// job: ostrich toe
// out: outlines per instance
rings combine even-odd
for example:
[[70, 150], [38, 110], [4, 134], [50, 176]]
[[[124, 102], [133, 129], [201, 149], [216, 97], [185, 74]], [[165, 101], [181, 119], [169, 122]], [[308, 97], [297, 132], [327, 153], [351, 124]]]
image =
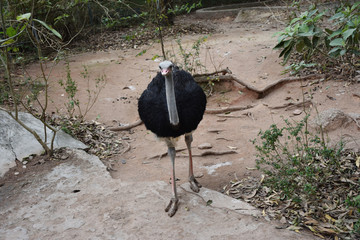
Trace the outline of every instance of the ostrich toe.
[[175, 198], [172, 198], [169, 203], [167, 207], [165, 208], [165, 212], [168, 212], [169, 217], [172, 217], [176, 212], [178, 208], [179, 200]]
[[194, 178], [196, 177], [192, 176], [190, 177], [189, 178], [190, 187], [195, 193], [196, 191], [196, 193], [200, 191], [200, 188], [203, 186]]

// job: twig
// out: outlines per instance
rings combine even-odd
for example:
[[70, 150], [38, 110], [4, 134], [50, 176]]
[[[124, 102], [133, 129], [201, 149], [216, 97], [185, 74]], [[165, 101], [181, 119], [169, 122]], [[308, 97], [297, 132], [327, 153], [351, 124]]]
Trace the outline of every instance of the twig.
[[[166, 152], [164, 153], [158, 154], [148, 158], [146, 159], [154, 159], [158, 158], [159, 160], [163, 157], [168, 155], [168, 153]], [[175, 150], [177, 151], [175, 152], [180, 152], [185, 150], [188, 148], [180, 148]]]
[[[233, 150], [223, 151], [217, 151], [207, 150], [209, 151], [205, 151], [200, 154], [194, 154], [191, 156], [196, 157], [201, 157], [211, 155], [219, 156], [218, 155], [234, 154], [238, 152]], [[186, 155], [182, 155], [179, 157], [189, 157]]]
[[140, 120], [138, 120], [135, 122], [131, 124], [123, 126], [115, 127], [108, 128], [110, 129], [108, 130], [115, 131], [121, 131], [128, 130], [142, 124], [143, 123], [142, 120], [138, 119]]
[[270, 109], [276, 109], [287, 108], [285, 109], [286, 111], [300, 106], [303, 107], [308, 107], [313, 104], [312, 101], [308, 100], [307, 101], [298, 103], [294, 103], [290, 102], [279, 106], [270, 107], [272, 106], [266, 106]]
[[128, 142], [124, 141], [127, 145], [126, 149], [122, 151], [121, 155], [122, 154], [124, 154], [129, 151], [130, 151], [131, 147], [131, 146]]
[[194, 74], [193, 76], [196, 80], [196, 78], [200, 78], [205, 76], [209, 76], [216, 75], [220, 73], [223, 75], [230, 74], [232, 74], [231, 70], [229, 68], [225, 68], [227, 69], [224, 69], [210, 73], [198, 74]]
[[255, 106], [253, 105], [249, 105], [247, 106], [237, 106], [229, 107], [221, 109], [207, 109], [206, 108], [205, 113], [210, 114], [218, 114], [225, 113], [229, 112], [240, 111], [252, 108]]

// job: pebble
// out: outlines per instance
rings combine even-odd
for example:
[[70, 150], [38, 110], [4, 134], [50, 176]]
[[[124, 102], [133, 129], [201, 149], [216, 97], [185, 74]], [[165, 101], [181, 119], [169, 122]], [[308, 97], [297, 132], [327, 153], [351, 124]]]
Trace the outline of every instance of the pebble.
[[198, 149], [211, 149], [213, 147], [212, 144], [208, 143], [203, 143], [199, 145], [198, 144]]
[[293, 111], [293, 115], [300, 115], [302, 112], [302, 110], [298, 109], [297, 109]]
[[124, 159], [122, 159], [121, 162], [122, 164], [126, 164], [126, 160]]

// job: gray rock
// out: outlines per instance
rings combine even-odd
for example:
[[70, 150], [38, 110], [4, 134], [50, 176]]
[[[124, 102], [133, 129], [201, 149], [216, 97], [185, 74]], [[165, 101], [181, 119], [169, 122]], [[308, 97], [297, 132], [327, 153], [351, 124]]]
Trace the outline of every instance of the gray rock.
[[[44, 150], [32, 134], [25, 129], [10, 116], [7, 112], [0, 110], [0, 177], [2, 177], [10, 168], [15, 166], [15, 159], [21, 160], [26, 157], [32, 154], [40, 154]], [[58, 131], [55, 138], [54, 144], [54, 148], [66, 147], [84, 149], [88, 147], [81, 142], [72, 138], [72, 137], [62, 131]], [[19, 112], [19, 119], [27, 126], [34, 131], [44, 140], [45, 138], [43, 125], [41, 121], [35, 118], [31, 114]], [[51, 130], [47, 128], [47, 145], [50, 146], [53, 134]]]
[[349, 115], [340, 110], [336, 109], [328, 109], [318, 114], [320, 115], [316, 116], [312, 123], [313, 127], [318, 128], [321, 126], [324, 131], [332, 131], [338, 128], [343, 127], [347, 127], [350, 123], [354, 121]]
[[213, 147], [211, 143], [203, 143], [199, 145], [198, 144], [198, 149], [211, 149]]

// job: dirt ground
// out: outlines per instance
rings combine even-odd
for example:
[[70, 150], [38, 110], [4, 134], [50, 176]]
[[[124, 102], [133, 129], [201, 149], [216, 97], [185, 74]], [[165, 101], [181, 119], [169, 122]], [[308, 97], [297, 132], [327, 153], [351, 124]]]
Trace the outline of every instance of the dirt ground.
[[[266, 130], [273, 123], [280, 125], [284, 124], [282, 118], [299, 120], [306, 116], [304, 112], [295, 112], [303, 108], [292, 108], [280, 107], [289, 103], [298, 103], [311, 98], [312, 106], [308, 108], [312, 114], [316, 115], [315, 106], [318, 112], [331, 108], [340, 109], [346, 113], [359, 113], [360, 101], [360, 84], [334, 80], [330, 78], [291, 82], [278, 87], [263, 98], [236, 83], [228, 83], [216, 84], [213, 93], [208, 99], [207, 109], [215, 109], [231, 106], [254, 106], [246, 110], [233, 112], [226, 115], [206, 114], [193, 136], [194, 172], [203, 186], [221, 192], [230, 180], [261, 174], [255, 170], [255, 149], [250, 141], [256, 137], [260, 129]], [[90, 121], [94, 119], [109, 126], [131, 123], [138, 120], [137, 99], [156, 73], [160, 61], [151, 59], [156, 55], [161, 55], [160, 45], [155, 41], [151, 44], [125, 50], [108, 50], [75, 54], [69, 57], [72, 76], [79, 86], [80, 102], [86, 104], [86, 84], [80, 74], [85, 64], [93, 78], [105, 73], [107, 82], [98, 99], [86, 118]], [[210, 24], [218, 30], [208, 36], [208, 40], [201, 46], [201, 61], [209, 72], [228, 67], [236, 77], [258, 88], [262, 88], [289, 75], [282, 75], [283, 67], [276, 51], [272, 49], [276, 43], [276, 39], [273, 35], [284, 27], [278, 22], [265, 20], [261, 23], [234, 23], [232, 18], [214, 20], [200, 20], [193, 17], [178, 19], [183, 24], [189, 23]], [[166, 145], [145, 129], [144, 124], [130, 130], [119, 132], [119, 138], [130, 150], [107, 161], [112, 164], [111, 176], [116, 179], [137, 181], [141, 182], [158, 180], [167, 182], [170, 177], [171, 165], [168, 157], [151, 157], [167, 152]], [[53, 69], [49, 92], [51, 100], [50, 111], [67, 113], [63, 105], [67, 100], [64, 90], [58, 85], [58, 79], [66, 79], [65, 62], [61, 62]], [[187, 182], [188, 169], [187, 150], [177, 152], [176, 173], [180, 184]], [[335, 130], [328, 135], [337, 140], [341, 135], [348, 134], [355, 138], [359, 135], [359, 130], [354, 124], [347, 127]], [[213, 151], [221, 151], [236, 150], [233, 154], [219, 155], [195, 156], [205, 152], [197, 147], [204, 143], [210, 143]], [[182, 44], [188, 48], [202, 35], [191, 34], [182, 36]], [[168, 37], [165, 42], [165, 48], [171, 50], [177, 48], [175, 39]], [[30, 74], [39, 75], [39, 68], [35, 65], [27, 69]], [[180, 137], [177, 148], [186, 149], [184, 139]], [[136, 55], [146, 49], [146, 54]]]
[[[194, 134], [193, 149], [195, 156], [205, 150], [200, 150], [196, 147], [203, 143], [211, 143], [213, 151], [236, 150], [236, 154], [217, 156], [195, 157], [195, 172], [204, 186], [219, 191], [231, 180], [250, 175], [259, 175], [253, 169], [255, 165], [255, 153], [253, 145], [250, 141], [256, 137], [260, 129], [266, 130], [271, 124], [283, 124], [282, 118], [301, 120], [306, 113], [296, 115], [292, 112], [297, 109], [275, 108], [290, 103], [299, 103], [305, 99], [310, 99], [319, 112], [331, 108], [341, 109], [346, 113], [357, 112], [360, 105], [360, 98], [355, 94], [360, 92], [359, 84], [350, 84], [349, 82], [335, 81], [330, 77], [326, 79], [318, 79], [303, 82], [299, 81], [282, 85], [260, 100], [257, 95], [236, 83], [224, 83], [216, 84], [212, 95], [208, 98], [207, 109], [213, 109], [231, 106], [254, 106], [247, 110], [231, 113], [229, 117], [213, 114], [206, 114]], [[87, 66], [92, 79], [105, 74], [107, 82], [98, 99], [86, 118], [90, 121], [94, 119], [109, 126], [132, 123], [139, 119], [137, 111], [137, 100], [158, 69], [159, 59], [151, 60], [154, 56], [161, 55], [160, 45], [155, 40], [152, 44], [125, 50], [107, 50], [77, 54], [69, 57], [72, 78], [78, 83], [80, 103], [86, 104], [86, 92], [87, 84], [82, 77], [83, 66]], [[236, 77], [260, 89], [288, 75], [282, 75], [284, 69], [278, 56], [278, 52], [272, 49], [276, 43], [275, 33], [281, 30], [283, 26], [280, 22], [263, 20], [263, 23], [234, 23], [232, 17], [215, 20], [202, 20], [192, 17], [177, 19], [182, 24], [201, 24], [210, 25], [217, 30], [208, 36], [207, 40], [201, 47], [201, 61], [209, 72], [220, 69], [229, 68]], [[159, 141], [142, 125], [127, 131], [119, 132], [119, 138], [131, 149], [124, 154], [110, 159], [114, 169], [111, 173], [114, 178], [139, 180], [169, 180], [171, 164], [167, 156], [160, 159], [151, 157], [167, 152], [165, 144]], [[65, 62], [60, 62], [53, 70], [49, 91], [51, 102], [50, 110], [66, 114], [64, 104], [67, 100], [65, 92], [58, 83], [58, 79], [66, 79]], [[187, 151], [178, 152], [176, 164], [177, 176], [181, 183], [187, 180], [188, 160], [180, 155], [186, 155]], [[203, 35], [192, 34], [181, 36], [182, 44], [189, 51], [193, 43]], [[177, 59], [180, 59], [175, 37], [165, 39], [165, 49], [177, 54]], [[338, 136], [348, 132], [352, 134], [355, 127], [348, 129], [341, 129], [331, 135]], [[28, 70], [30, 74], [39, 75], [39, 68], [35, 65]], [[183, 138], [180, 138], [177, 149], [186, 148]], [[137, 55], [146, 49], [146, 54]], [[316, 114], [313, 106], [311, 112]]]

